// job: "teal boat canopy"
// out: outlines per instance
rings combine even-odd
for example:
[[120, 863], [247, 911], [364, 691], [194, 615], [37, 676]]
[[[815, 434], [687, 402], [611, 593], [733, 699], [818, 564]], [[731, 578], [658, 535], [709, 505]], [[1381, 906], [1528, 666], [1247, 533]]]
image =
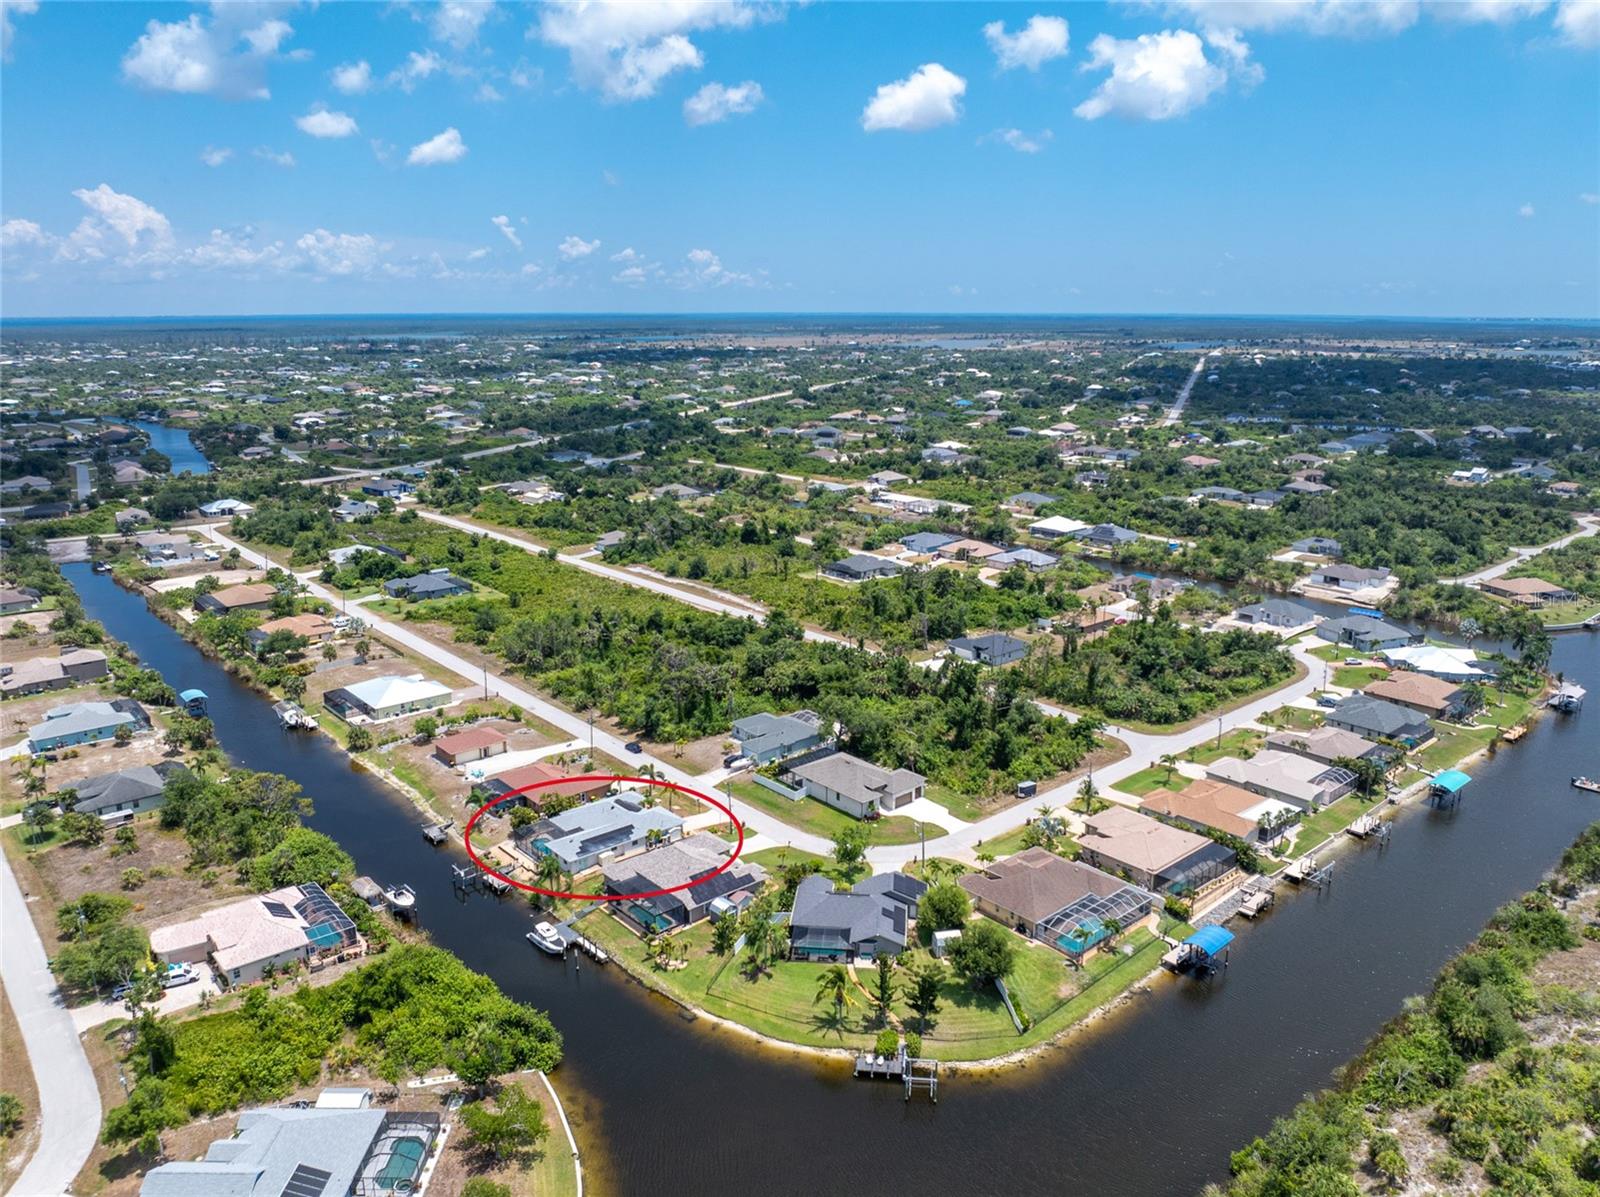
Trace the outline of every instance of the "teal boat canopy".
[[1460, 770], [1452, 769], [1438, 773], [1431, 781], [1431, 786], [1434, 790], [1452, 794], [1458, 793], [1462, 789], [1471, 781], [1470, 775]]

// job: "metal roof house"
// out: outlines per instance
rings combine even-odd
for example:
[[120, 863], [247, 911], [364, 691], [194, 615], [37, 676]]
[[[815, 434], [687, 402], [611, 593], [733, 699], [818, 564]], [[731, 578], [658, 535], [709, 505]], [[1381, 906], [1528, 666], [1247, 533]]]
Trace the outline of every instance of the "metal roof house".
[[908, 928], [926, 884], [902, 874], [879, 874], [846, 891], [836, 890], [831, 879], [816, 873], [803, 879], [797, 887], [789, 923], [792, 958], [813, 961], [849, 961], [873, 959], [880, 955], [897, 955], [906, 948]]
[[1269, 599], [1256, 603], [1247, 605], [1234, 612], [1233, 618], [1239, 623], [1280, 628], [1291, 628], [1313, 623], [1319, 618], [1317, 612], [1308, 607], [1282, 599]]
[[132, 733], [149, 724], [141, 708], [130, 699], [116, 702], [87, 702], [67, 705], [50, 710], [43, 721], [30, 727], [27, 740], [31, 752], [37, 753], [113, 739], [124, 726]]
[[930, 554], [947, 545], [955, 542], [961, 538], [953, 534], [928, 532], [918, 532], [900, 538], [899, 543], [910, 552], [916, 554]]
[[437, 570], [402, 578], [390, 579], [383, 583], [385, 592], [391, 597], [403, 597], [413, 601], [451, 597], [472, 592], [472, 586], [470, 582], [450, 574], [448, 570]]
[[1028, 649], [1027, 643], [1015, 637], [998, 633], [992, 633], [983, 636], [954, 638], [947, 642], [952, 652], [962, 660], [993, 666], [1004, 665], [1021, 659], [1026, 656]]
[[1316, 628], [1318, 638], [1338, 644], [1346, 644], [1363, 652], [1374, 652], [1418, 643], [1421, 637], [1405, 628], [1366, 615], [1349, 615], [1341, 618], [1326, 620]]
[[139, 1197], [344, 1197], [352, 1193], [364, 1197], [413, 1191], [441, 1126], [438, 1113], [324, 1106], [319, 1098], [317, 1109], [267, 1108], [242, 1111], [234, 1138], [214, 1140], [201, 1160], [168, 1162], [148, 1171], [142, 1183]]
[[876, 578], [892, 577], [902, 572], [900, 564], [892, 560], [864, 554], [856, 554], [825, 566], [822, 571], [827, 576], [842, 580], [859, 581]]
[[1140, 538], [1137, 532], [1114, 524], [1099, 524], [1071, 533], [1075, 538], [1085, 543], [1103, 547], [1116, 547], [1129, 544]]
[[788, 757], [821, 744], [823, 738], [818, 718], [812, 711], [799, 711], [792, 714], [779, 716], [764, 712], [751, 715], [735, 721], [732, 727], [732, 738], [739, 744], [740, 752], [760, 764]]
[[684, 819], [664, 809], [643, 805], [643, 796], [631, 790], [569, 809], [531, 825], [523, 838], [531, 853], [555, 856], [568, 874], [578, 874], [606, 860], [614, 860], [646, 848], [653, 843], [668, 842], [682, 837]]
[[405, 676], [391, 675], [371, 679], [325, 692], [323, 702], [333, 712], [348, 721], [354, 716], [363, 716], [370, 720], [379, 721], [449, 705], [454, 692], [448, 687], [429, 680], [420, 674]]

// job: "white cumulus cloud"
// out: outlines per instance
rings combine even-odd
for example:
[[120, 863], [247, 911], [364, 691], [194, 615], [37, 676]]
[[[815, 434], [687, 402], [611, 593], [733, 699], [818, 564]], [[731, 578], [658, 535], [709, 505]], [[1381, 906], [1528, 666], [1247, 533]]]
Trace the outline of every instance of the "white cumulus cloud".
[[421, 52], [414, 51], [409, 53], [405, 62], [387, 76], [386, 82], [408, 93], [412, 91], [417, 83], [427, 79], [445, 67], [444, 60], [432, 49]]
[[173, 242], [172, 228], [167, 218], [152, 206], [130, 195], [117, 192], [104, 182], [93, 189], [80, 188], [72, 192], [90, 211], [97, 218], [123, 239], [130, 249], [151, 245], [160, 246]]
[[[1228, 83], [1229, 69], [1207, 58], [1201, 36], [1186, 30], [1169, 30], [1125, 40], [1099, 34], [1090, 45], [1090, 57], [1083, 69], [1111, 71], [1094, 93], [1073, 110], [1081, 119], [1093, 120], [1109, 115], [1142, 120], [1162, 120], [1181, 116], [1196, 108]], [[1248, 48], [1235, 35], [1219, 44], [1224, 55], [1246, 72], [1246, 81], [1253, 82], [1260, 74], [1248, 65]]]
[[296, 160], [292, 152], [286, 151], [279, 152], [265, 146], [260, 146], [252, 150], [252, 154], [257, 158], [283, 168], [292, 168], [296, 166]]
[[1532, 218], [1535, 214], [1535, 209], [1533, 203], [1524, 203], [1518, 209], [1518, 216], [1525, 219]]
[[334, 88], [343, 94], [352, 95], [365, 93], [372, 87], [373, 81], [372, 67], [365, 59], [352, 63], [342, 63], [330, 72], [329, 77]]
[[960, 97], [966, 92], [967, 81], [938, 63], [929, 63], [921, 66], [908, 77], [880, 86], [862, 112], [861, 123], [865, 131], [898, 130], [912, 132], [923, 131], [957, 120], [961, 113]]
[[452, 126], [431, 138], [412, 147], [407, 156], [407, 166], [429, 166], [455, 162], [467, 154], [468, 150], [458, 130]]
[[385, 247], [371, 234], [334, 233], [321, 227], [300, 237], [295, 244], [307, 257], [318, 272], [329, 275], [344, 276], [367, 273], [378, 265]]
[[206, 166], [215, 168], [222, 165], [233, 157], [233, 149], [226, 147], [216, 147], [208, 146], [200, 153], [200, 159]]
[[477, 40], [482, 25], [493, 14], [494, 6], [491, 0], [446, 0], [431, 11], [430, 27], [434, 39], [463, 51]]
[[1069, 26], [1065, 19], [1053, 16], [1033, 15], [1016, 34], [1007, 33], [1004, 21], [993, 21], [983, 26], [983, 33], [1001, 68], [1007, 70], [1022, 67], [1035, 72], [1046, 62], [1066, 55], [1069, 47]]
[[575, 260], [588, 256], [600, 247], [601, 243], [599, 239], [587, 241], [576, 235], [569, 235], [558, 245], [557, 250], [562, 258], [569, 261]]
[[764, 99], [764, 91], [758, 82], [746, 81], [730, 86], [715, 82], [707, 84], [683, 102], [683, 113], [686, 121], [691, 127], [722, 122], [732, 116], [751, 113]]
[[300, 130], [313, 137], [324, 139], [335, 139], [351, 136], [359, 132], [357, 122], [347, 114], [320, 107], [316, 107], [302, 116], [296, 118], [295, 123]]
[[521, 239], [509, 217], [505, 215], [492, 216], [491, 221], [499, 230], [516, 248], [521, 249], [523, 245]]
[[567, 51], [573, 76], [580, 86], [596, 90], [609, 101], [634, 101], [654, 96], [662, 80], [679, 70], [700, 68], [704, 58], [689, 34], [720, 28], [747, 28], [759, 19], [773, 19], [781, 11], [775, 6], [739, 0], [560, 0], [543, 8], [535, 31], [545, 43]]
[[992, 141], [1003, 144], [1020, 153], [1033, 154], [1040, 152], [1053, 138], [1052, 130], [1045, 129], [1036, 134], [1031, 135], [1018, 128], [999, 128], [979, 140]]
[[1578, 48], [1592, 49], [1600, 46], [1600, 0], [1561, 0], [1554, 21], [1555, 28], [1563, 41]]
[[275, 14], [293, 5], [245, 3], [213, 5], [208, 18], [193, 12], [183, 21], [165, 22], [152, 19], [121, 60], [125, 79], [146, 89], [191, 94], [214, 94], [230, 99], [267, 99], [270, 94], [265, 84], [264, 64], [279, 58], [282, 45], [292, 34], [294, 28]]
[[31, 15], [39, 10], [38, 0], [0, 0], [0, 59], [10, 62], [13, 39], [15, 31], [13, 18], [17, 16]]

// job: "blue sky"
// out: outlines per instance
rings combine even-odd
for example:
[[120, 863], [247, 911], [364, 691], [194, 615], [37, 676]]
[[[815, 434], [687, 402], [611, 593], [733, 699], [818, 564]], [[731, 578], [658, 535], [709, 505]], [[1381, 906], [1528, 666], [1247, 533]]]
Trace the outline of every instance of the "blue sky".
[[0, 82], [0, 218], [4, 232], [3, 314], [11, 316], [416, 311], [918, 311], [1600, 316], [1600, 0], [1179, 0], [1097, 5], [630, 2], [626, 4], [96, 4], [4, 0], [6, 59]]

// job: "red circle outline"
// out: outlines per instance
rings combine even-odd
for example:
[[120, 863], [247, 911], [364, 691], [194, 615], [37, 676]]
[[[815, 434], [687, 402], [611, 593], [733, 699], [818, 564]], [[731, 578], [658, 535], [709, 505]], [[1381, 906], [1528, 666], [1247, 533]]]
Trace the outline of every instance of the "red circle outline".
[[[686, 890], [726, 871], [741, 855], [745, 839], [744, 827], [727, 804], [707, 794], [673, 782], [650, 778], [609, 775], [583, 775], [574, 777], [562, 777], [533, 783], [508, 792], [481, 806], [468, 820], [463, 830], [463, 844], [470, 859], [484, 872], [518, 889], [551, 897], [587, 901], [626, 901], [666, 895]], [[549, 890], [517, 881], [488, 865], [475, 851], [470, 841], [473, 828], [486, 813], [500, 804], [528, 792], [550, 786], [594, 781], [637, 783], [647, 786], [667, 788], [704, 801], [726, 814], [739, 835], [733, 851], [724, 864], [712, 872], [674, 887], [628, 894], [587, 894]]]

